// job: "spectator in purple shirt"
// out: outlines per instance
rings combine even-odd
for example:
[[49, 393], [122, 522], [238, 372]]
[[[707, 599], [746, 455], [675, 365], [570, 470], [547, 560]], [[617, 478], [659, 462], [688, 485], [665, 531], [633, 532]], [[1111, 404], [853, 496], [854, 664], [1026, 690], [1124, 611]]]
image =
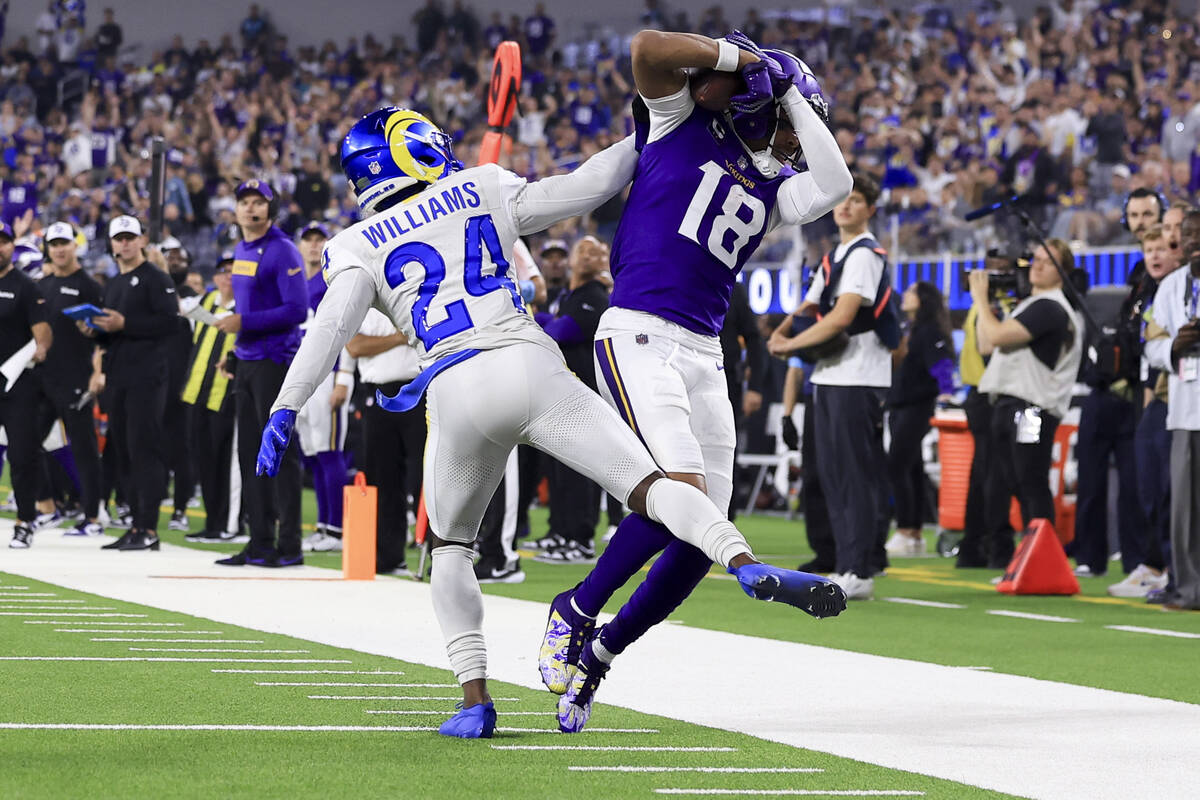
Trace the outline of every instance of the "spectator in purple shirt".
[[[236, 246], [233, 270], [233, 290], [237, 312], [222, 318], [215, 326], [224, 333], [237, 333], [234, 376], [238, 428], [243, 431], [261, 430], [301, 339], [300, 325], [307, 317], [308, 295], [302, 258], [291, 238], [272, 223], [277, 212], [275, 191], [264, 181], [252, 179], [238, 185], [236, 217], [245, 239]], [[242, 552], [216, 562], [222, 565], [280, 567], [302, 564], [300, 529], [301, 469], [296, 443], [289, 447], [276, 478], [254, 475], [258, 445], [253, 436], [239, 437], [238, 454], [243, 477], [242, 508], [249, 518], [250, 541]]]
[[539, 57], [546, 53], [553, 41], [555, 28], [554, 21], [546, 15], [544, 3], [539, 2], [535, 7], [534, 14], [525, 19], [523, 28], [529, 51], [534, 57]]

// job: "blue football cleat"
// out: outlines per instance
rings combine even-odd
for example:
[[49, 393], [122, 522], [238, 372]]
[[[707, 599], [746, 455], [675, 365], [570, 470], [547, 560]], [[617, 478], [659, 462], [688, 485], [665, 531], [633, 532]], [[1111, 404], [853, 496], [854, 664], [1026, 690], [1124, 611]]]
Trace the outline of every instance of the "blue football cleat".
[[778, 567], [763, 563], [752, 563], [736, 568], [729, 568], [728, 573], [735, 575], [746, 594], [753, 598], [771, 602], [781, 602], [794, 606], [819, 619], [838, 615], [846, 608], [847, 600], [844, 590], [835, 583], [821, 576]]
[[539, 671], [543, 682], [552, 693], [562, 695], [566, 693], [575, 673], [583, 646], [591, 637], [595, 628], [595, 620], [577, 613], [571, 605], [572, 589], [559, 594], [552, 603], [539, 657]]
[[460, 709], [455, 715], [443, 723], [439, 728], [440, 735], [458, 738], [492, 738], [496, 724], [497, 716], [493, 703], [489, 702]]

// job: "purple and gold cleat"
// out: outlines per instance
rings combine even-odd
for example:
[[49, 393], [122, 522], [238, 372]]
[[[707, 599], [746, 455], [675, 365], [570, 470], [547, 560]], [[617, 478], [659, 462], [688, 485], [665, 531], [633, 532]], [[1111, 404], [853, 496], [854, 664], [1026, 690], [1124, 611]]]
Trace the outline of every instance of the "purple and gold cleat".
[[564, 733], [577, 733], [582, 731], [590, 718], [594, 697], [601, 680], [605, 677], [610, 667], [595, 656], [590, 645], [593, 637], [589, 637], [586, 641], [587, 646], [583, 647], [568, 690], [559, 700], [557, 714], [559, 730]]
[[589, 641], [595, 629], [596, 621], [575, 611], [571, 604], [573, 589], [559, 594], [552, 602], [538, 662], [542, 681], [552, 693], [562, 695], [567, 692], [578, 665], [581, 651], [585, 642]]

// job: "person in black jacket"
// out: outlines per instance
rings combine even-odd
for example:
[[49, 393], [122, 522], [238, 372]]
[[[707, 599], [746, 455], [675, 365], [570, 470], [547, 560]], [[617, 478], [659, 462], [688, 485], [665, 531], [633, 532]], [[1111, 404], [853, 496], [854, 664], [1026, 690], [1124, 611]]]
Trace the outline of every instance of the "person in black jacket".
[[890, 556], [922, 556], [926, 551], [921, 529], [928, 510], [924, 507], [925, 481], [921, 444], [931, 425], [930, 420], [938, 399], [948, 399], [953, 392], [954, 350], [951, 339], [949, 313], [945, 299], [934, 283], [918, 282], [909, 286], [902, 295], [901, 308], [911, 325], [899, 351], [899, 365], [888, 396], [890, 447], [888, 454], [888, 468], [893, 497], [896, 531], [885, 547]]
[[[178, 305], [175, 287], [167, 273], [147, 260], [140, 222], [131, 216], [114, 217], [109, 226], [110, 242], [120, 273], [109, 281], [104, 292], [104, 313], [91, 319], [104, 354], [104, 383], [108, 394], [105, 405], [109, 414], [109, 443], [117, 448], [117, 467], [127, 492], [132, 514], [132, 527], [122, 536], [102, 549], [133, 550], [159, 549], [157, 530], [160, 503], [166, 492], [166, 452], [164, 419], [167, 397], [171, 337], [177, 331]], [[94, 331], [81, 322], [80, 329], [86, 333]]]
[[[0, 376], [0, 426], [5, 427], [8, 437], [8, 453], [12, 485], [17, 504], [17, 521], [9, 546], [18, 550], [31, 547], [36, 510], [38, 440], [33, 426], [28, 424], [36, 401], [35, 381], [26, 373], [17, 375], [11, 385]], [[35, 363], [45, 361], [52, 342], [52, 330], [46, 319], [45, 301], [32, 279], [13, 265], [14, 241], [13, 231], [7, 223], [0, 221], [0, 364], [8, 361], [32, 339], [36, 342], [31, 361]]]
[[81, 333], [62, 310], [84, 304], [101, 305], [102, 291], [98, 283], [84, 272], [76, 256], [75, 231], [68, 222], [56, 222], [48, 227], [45, 236], [48, 256], [47, 275], [38, 283], [46, 302], [46, 311], [53, 331], [54, 343], [45, 361], [36, 369], [39, 409], [37, 420], [37, 434], [40, 442], [48, 434], [55, 420], [62, 419], [79, 479], [82, 507], [85, 516], [67, 535], [99, 535], [104, 532], [99, 520], [101, 482], [101, 463], [92, 409], [99, 378], [94, 360], [95, 340]]

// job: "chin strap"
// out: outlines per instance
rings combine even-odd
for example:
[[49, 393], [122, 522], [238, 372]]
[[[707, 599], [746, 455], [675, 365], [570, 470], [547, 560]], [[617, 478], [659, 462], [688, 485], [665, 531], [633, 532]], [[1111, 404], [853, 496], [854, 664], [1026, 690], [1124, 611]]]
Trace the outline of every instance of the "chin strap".
[[726, 110], [725, 115], [728, 127], [750, 158], [756, 170], [766, 178], [771, 179], [777, 177], [783, 165], [773, 155], [774, 142], [779, 130], [778, 121], [775, 125], [766, 148], [760, 152], [752, 149], [739, 134], [734, 124], [730, 113]]

